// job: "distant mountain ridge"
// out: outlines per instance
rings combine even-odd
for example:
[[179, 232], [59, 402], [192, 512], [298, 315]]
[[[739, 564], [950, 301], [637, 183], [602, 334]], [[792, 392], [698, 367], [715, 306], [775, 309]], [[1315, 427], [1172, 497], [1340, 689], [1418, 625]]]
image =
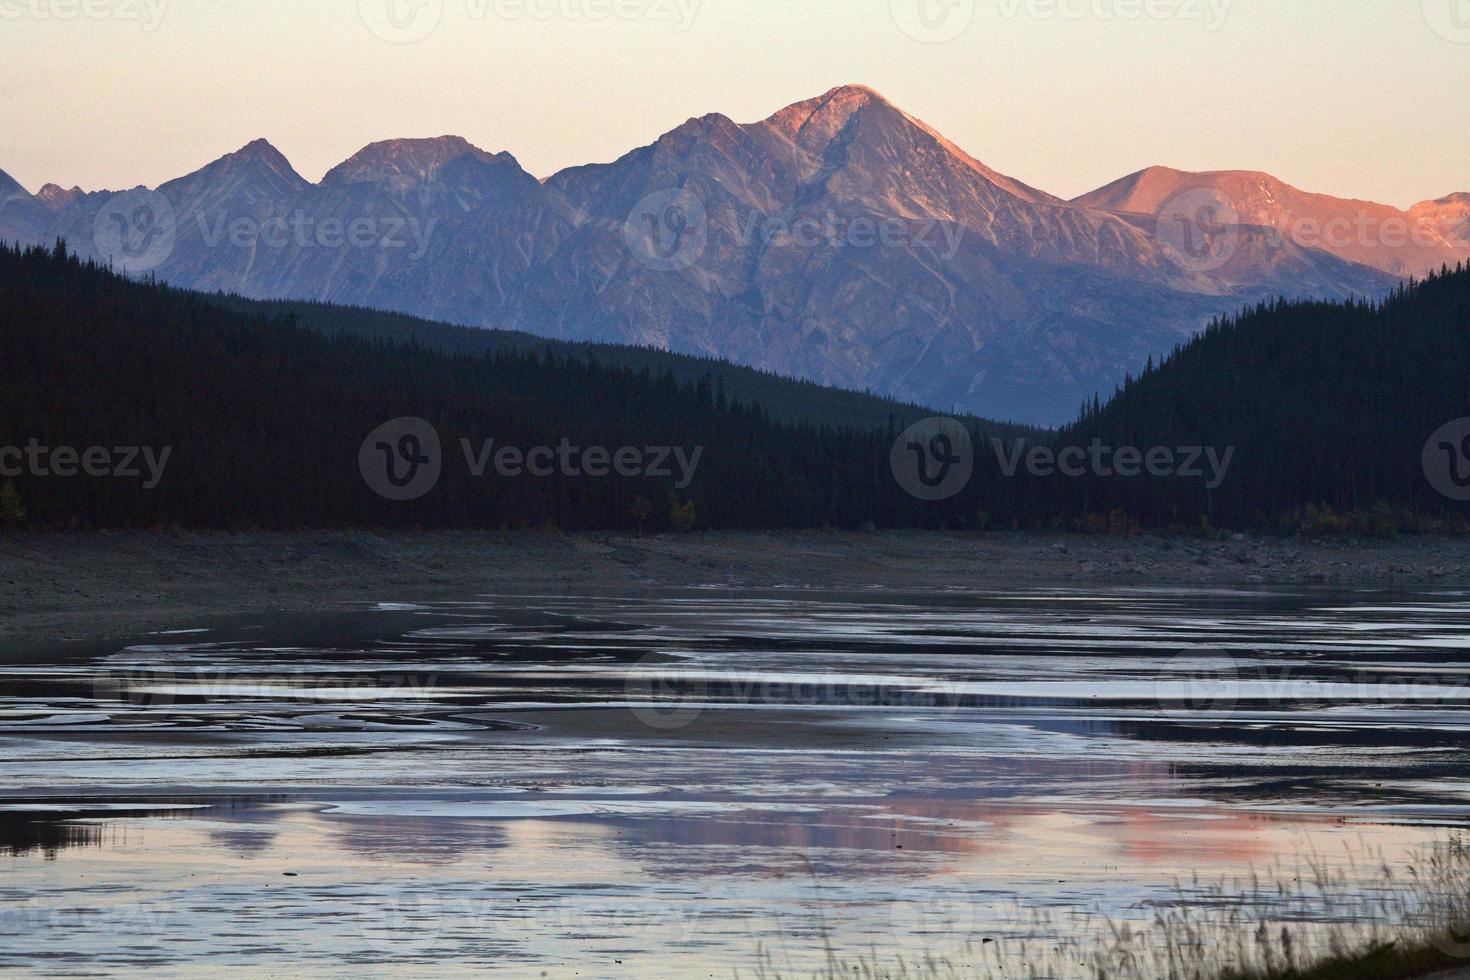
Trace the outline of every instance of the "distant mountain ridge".
[[[1470, 195], [1454, 195], [1404, 211], [1301, 193], [1265, 175], [1187, 174], [1155, 167], [1068, 202], [993, 170], [867, 87], [845, 85], [746, 125], [715, 113], [692, 120], [612, 162], [569, 168], [540, 182], [507, 153], [483, 151], [459, 137], [374, 142], [311, 184], [268, 142], [259, 139], [185, 177], [122, 198], [49, 186], [36, 198], [0, 175], [0, 238], [26, 242], [63, 236], [81, 252], [191, 288], [368, 306], [467, 325], [517, 329], [552, 338], [652, 345], [989, 417], [1053, 424], [1073, 418], [1079, 404], [1222, 313], [1264, 297], [1382, 295], [1399, 279], [1470, 255], [1455, 229], [1470, 220]], [[1343, 246], [1280, 232], [1281, 216], [1333, 219], [1348, 214], [1371, 223], [1404, 219], [1443, 230], [1432, 246], [1372, 247], [1356, 238]], [[118, 236], [155, 211], [170, 219], [136, 256]], [[1210, 226], [1207, 211], [1239, 215], [1226, 234]]]
[[1382, 204], [1304, 192], [1264, 172], [1228, 171], [1193, 173], [1156, 166], [1142, 170], [1073, 200], [1075, 206], [1125, 215], [1156, 215], [1167, 201], [1189, 191], [1210, 191], [1229, 203], [1243, 225], [1275, 231], [1282, 237], [1397, 276], [1422, 276], [1470, 257], [1470, 239], [1460, 234], [1457, 225], [1470, 215], [1470, 194], [1457, 194], [1435, 201], [1420, 202], [1407, 212]]

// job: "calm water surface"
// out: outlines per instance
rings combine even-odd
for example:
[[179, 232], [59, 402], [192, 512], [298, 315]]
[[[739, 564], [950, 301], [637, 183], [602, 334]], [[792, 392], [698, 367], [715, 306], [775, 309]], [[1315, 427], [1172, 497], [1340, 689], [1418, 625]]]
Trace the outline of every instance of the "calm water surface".
[[198, 964], [301, 975], [500, 971], [517, 976], [747, 976], [757, 947], [793, 968], [819, 963], [824, 934], [840, 947], [910, 948], [967, 957], [966, 942], [1030, 935], [1065, 945], [1097, 927], [1096, 913], [1144, 921], [1163, 903], [1208, 897], [1201, 883], [1314, 856], [1372, 880], [1365, 854], [1396, 856], [1470, 822], [1470, 594], [1247, 591], [832, 593], [712, 589], [611, 596], [487, 596], [427, 605], [388, 602], [360, 613], [241, 618], [104, 646], [0, 652], [0, 966], [56, 975], [110, 970], [182, 975]]

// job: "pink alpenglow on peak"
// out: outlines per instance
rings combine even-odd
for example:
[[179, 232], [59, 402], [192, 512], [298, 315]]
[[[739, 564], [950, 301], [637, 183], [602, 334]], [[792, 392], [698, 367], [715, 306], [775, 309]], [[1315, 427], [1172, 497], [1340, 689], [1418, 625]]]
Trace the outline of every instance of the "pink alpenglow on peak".
[[[719, 357], [780, 373], [995, 417], [1043, 423], [1068, 422], [1079, 404], [1222, 314], [1276, 295], [1334, 298], [1383, 295], [1402, 277], [1470, 258], [1470, 194], [1452, 194], [1407, 210], [1307, 193], [1259, 171], [1189, 172], [1153, 166], [1068, 202], [991, 168], [869, 87], [845, 84], [745, 124], [718, 112], [700, 115], [611, 162], [573, 167], [538, 181], [505, 152], [490, 153], [457, 136], [372, 142], [311, 184], [268, 141], [258, 140], [158, 189], [176, 218], [171, 250], [154, 272], [175, 285], [263, 298], [301, 298], [380, 308], [469, 325], [510, 328], [565, 339], [631, 343]], [[34, 198], [15, 182], [0, 176], [0, 239], [47, 243], [62, 235], [84, 252], [110, 195], [49, 186]], [[1213, 210], [1234, 224], [1198, 230], [1211, 235], [1208, 255], [1190, 255], [1191, 237], [1159, 217], [1172, 208], [1171, 222]]]
[[1397, 276], [1420, 275], [1470, 258], [1470, 243], [1459, 229], [1469, 213], [1470, 195], [1456, 194], [1403, 211], [1392, 206], [1302, 191], [1265, 172], [1251, 171], [1188, 172], [1155, 165], [1072, 200], [1074, 206], [1124, 215], [1156, 217], [1173, 201], [1189, 193], [1195, 201], [1202, 192], [1227, 205], [1230, 218], [1246, 228], [1262, 230], [1280, 246], [1292, 246], [1324, 253]]
[[409, 186], [433, 181], [444, 167], [457, 160], [470, 157], [486, 163], [518, 165], [510, 153], [493, 154], [478, 148], [460, 136], [443, 136], [435, 138], [386, 140], [370, 144], [328, 172], [323, 179], [322, 184], [342, 184], [363, 181], [375, 181], [401, 186]]

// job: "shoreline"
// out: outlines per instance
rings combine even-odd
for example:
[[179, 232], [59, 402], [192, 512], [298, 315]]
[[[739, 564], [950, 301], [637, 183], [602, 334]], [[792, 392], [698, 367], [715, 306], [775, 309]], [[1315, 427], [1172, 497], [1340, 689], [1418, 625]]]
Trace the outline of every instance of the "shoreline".
[[0, 650], [5, 644], [100, 639], [178, 626], [210, 617], [265, 611], [346, 610], [381, 601], [435, 600], [495, 592], [699, 587], [847, 589], [880, 587], [906, 589], [1111, 586], [1118, 587], [1226, 586], [1457, 587], [1470, 580], [1470, 537], [1417, 536], [1386, 539], [1290, 539], [1234, 535], [1215, 540], [1147, 535], [1134, 539], [1076, 534], [804, 531], [673, 534], [436, 531], [432, 532], [311, 531], [307, 532], [104, 532], [0, 535]]

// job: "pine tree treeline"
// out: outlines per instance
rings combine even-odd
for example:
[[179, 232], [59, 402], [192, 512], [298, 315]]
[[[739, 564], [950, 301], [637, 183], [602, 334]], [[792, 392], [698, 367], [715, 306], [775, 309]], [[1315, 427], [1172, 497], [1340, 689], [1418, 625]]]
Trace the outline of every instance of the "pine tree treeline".
[[[760, 405], [773, 420], [835, 427], [880, 428], [892, 417], [901, 427], [934, 414], [932, 409], [872, 394], [836, 388], [714, 358], [621, 344], [556, 340], [517, 331], [458, 326], [388, 311], [303, 300], [257, 300], [221, 293], [211, 296], [215, 302], [241, 313], [273, 319], [293, 317], [299, 325], [330, 335], [349, 335], [390, 344], [406, 343], [447, 354], [482, 355], [504, 353], [538, 354], [567, 359], [593, 359], [603, 364], [670, 374], [679, 382], [695, 382], [707, 378], [717, 387], [723, 386], [732, 399]], [[988, 430], [1036, 437], [1042, 433], [1040, 427], [986, 422], [982, 425]]]
[[[1060, 444], [1086, 445], [1096, 438], [1110, 445], [1236, 447], [1228, 479], [1215, 491], [1206, 491], [1199, 481], [1114, 479], [1090, 482], [1086, 507], [1103, 512], [1121, 509], [1147, 526], [1185, 523], [1207, 517], [1218, 525], [1288, 528], [1294, 515], [1307, 508], [1338, 513], [1394, 512], [1462, 524], [1470, 510], [1436, 492], [1425, 476], [1420, 457], [1430, 436], [1447, 423], [1470, 415], [1470, 268], [1462, 266], [1401, 287], [1380, 303], [1358, 300], [1337, 303], [1277, 300], [1219, 320], [1156, 367], [1151, 360], [1140, 377], [1129, 379], [1105, 405], [1094, 405], [1057, 437]], [[1071, 498], [1053, 499], [1049, 507], [1076, 507], [1084, 503], [1075, 492]]]
[[[855, 526], [865, 521], [921, 525], [935, 520], [896, 486], [887, 470], [886, 431], [775, 422], [763, 408], [731, 397], [710, 377], [681, 383], [668, 371], [603, 364], [591, 357], [512, 351], [449, 355], [421, 345], [305, 329], [293, 317], [243, 313], [200, 294], [127, 279], [68, 254], [62, 242], [55, 249], [0, 247], [0, 446], [173, 447], [165, 480], [149, 491], [138, 480], [22, 475], [14, 480], [33, 527], [183, 526], [241, 528], [376, 527], [607, 528]], [[471, 475], [459, 444], [468, 438], [477, 450], [489, 438], [523, 449], [569, 440], [579, 446], [705, 446], [693, 485], [679, 490], [673, 478]], [[406, 504], [382, 500], [366, 485], [358, 469], [358, 450], [369, 431], [400, 415], [433, 422], [443, 442], [444, 474], [431, 494]]]
[[[822, 424], [778, 416], [727, 386], [730, 373], [694, 374], [687, 358], [674, 369], [650, 352], [608, 362], [579, 345], [463, 348], [475, 338], [424, 334], [425, 322], [328, 306], [257, 303], [136, 282], [75, 258], [60, 243], [53, 249], [0, 247], [0, 445], [173, 447], [165, 480], [149, 491], [137, 479], [17, 476], [11, 493], [30, 527], [145, 527], [163, 525], [229, 528], [402, 527], [624, 529], [860, 527], [1125, 529], [1185, 525], [1291, 528], [1306, 508], [1397, 513], [1463, 524], [1467, 506], [1438, 495], [1425, 478], [1419, 458], [1430, 432], [1470, 413], [1470, 269], [1448, 270], [1378, 303], [1273, 302], [1220, 321], [1102, 402], [1085, 405], [1076, 423], [1055, 434], [972, 422], [975, 474], [964, 492], [944, 502], [922, 503], [901, 490], [890, 471], [889, 450], [910, 417], [893, 413], [882, 423]], [[695, 481], [681, 490], [672, 479], [472, 476], [459, 446], [488, 439], [524, 449], [539, 445], [705, 447]], [[1005, 474], [990, 439], [1011, 451], [1022, 436], [1055, 452], [1066, 446], [1234, 447], [1228, 478], [1213, 490], [1202, 479]], [[400, 504], [378, 498], [358, 473], [358, 452], [366, 434], [400, 415], [431, 420], [443, 441], [444, 470], [436, 489], [419, 500]], [[825, 400], [766, 375], [787, 411], [871, 420], [872, 405]]]

